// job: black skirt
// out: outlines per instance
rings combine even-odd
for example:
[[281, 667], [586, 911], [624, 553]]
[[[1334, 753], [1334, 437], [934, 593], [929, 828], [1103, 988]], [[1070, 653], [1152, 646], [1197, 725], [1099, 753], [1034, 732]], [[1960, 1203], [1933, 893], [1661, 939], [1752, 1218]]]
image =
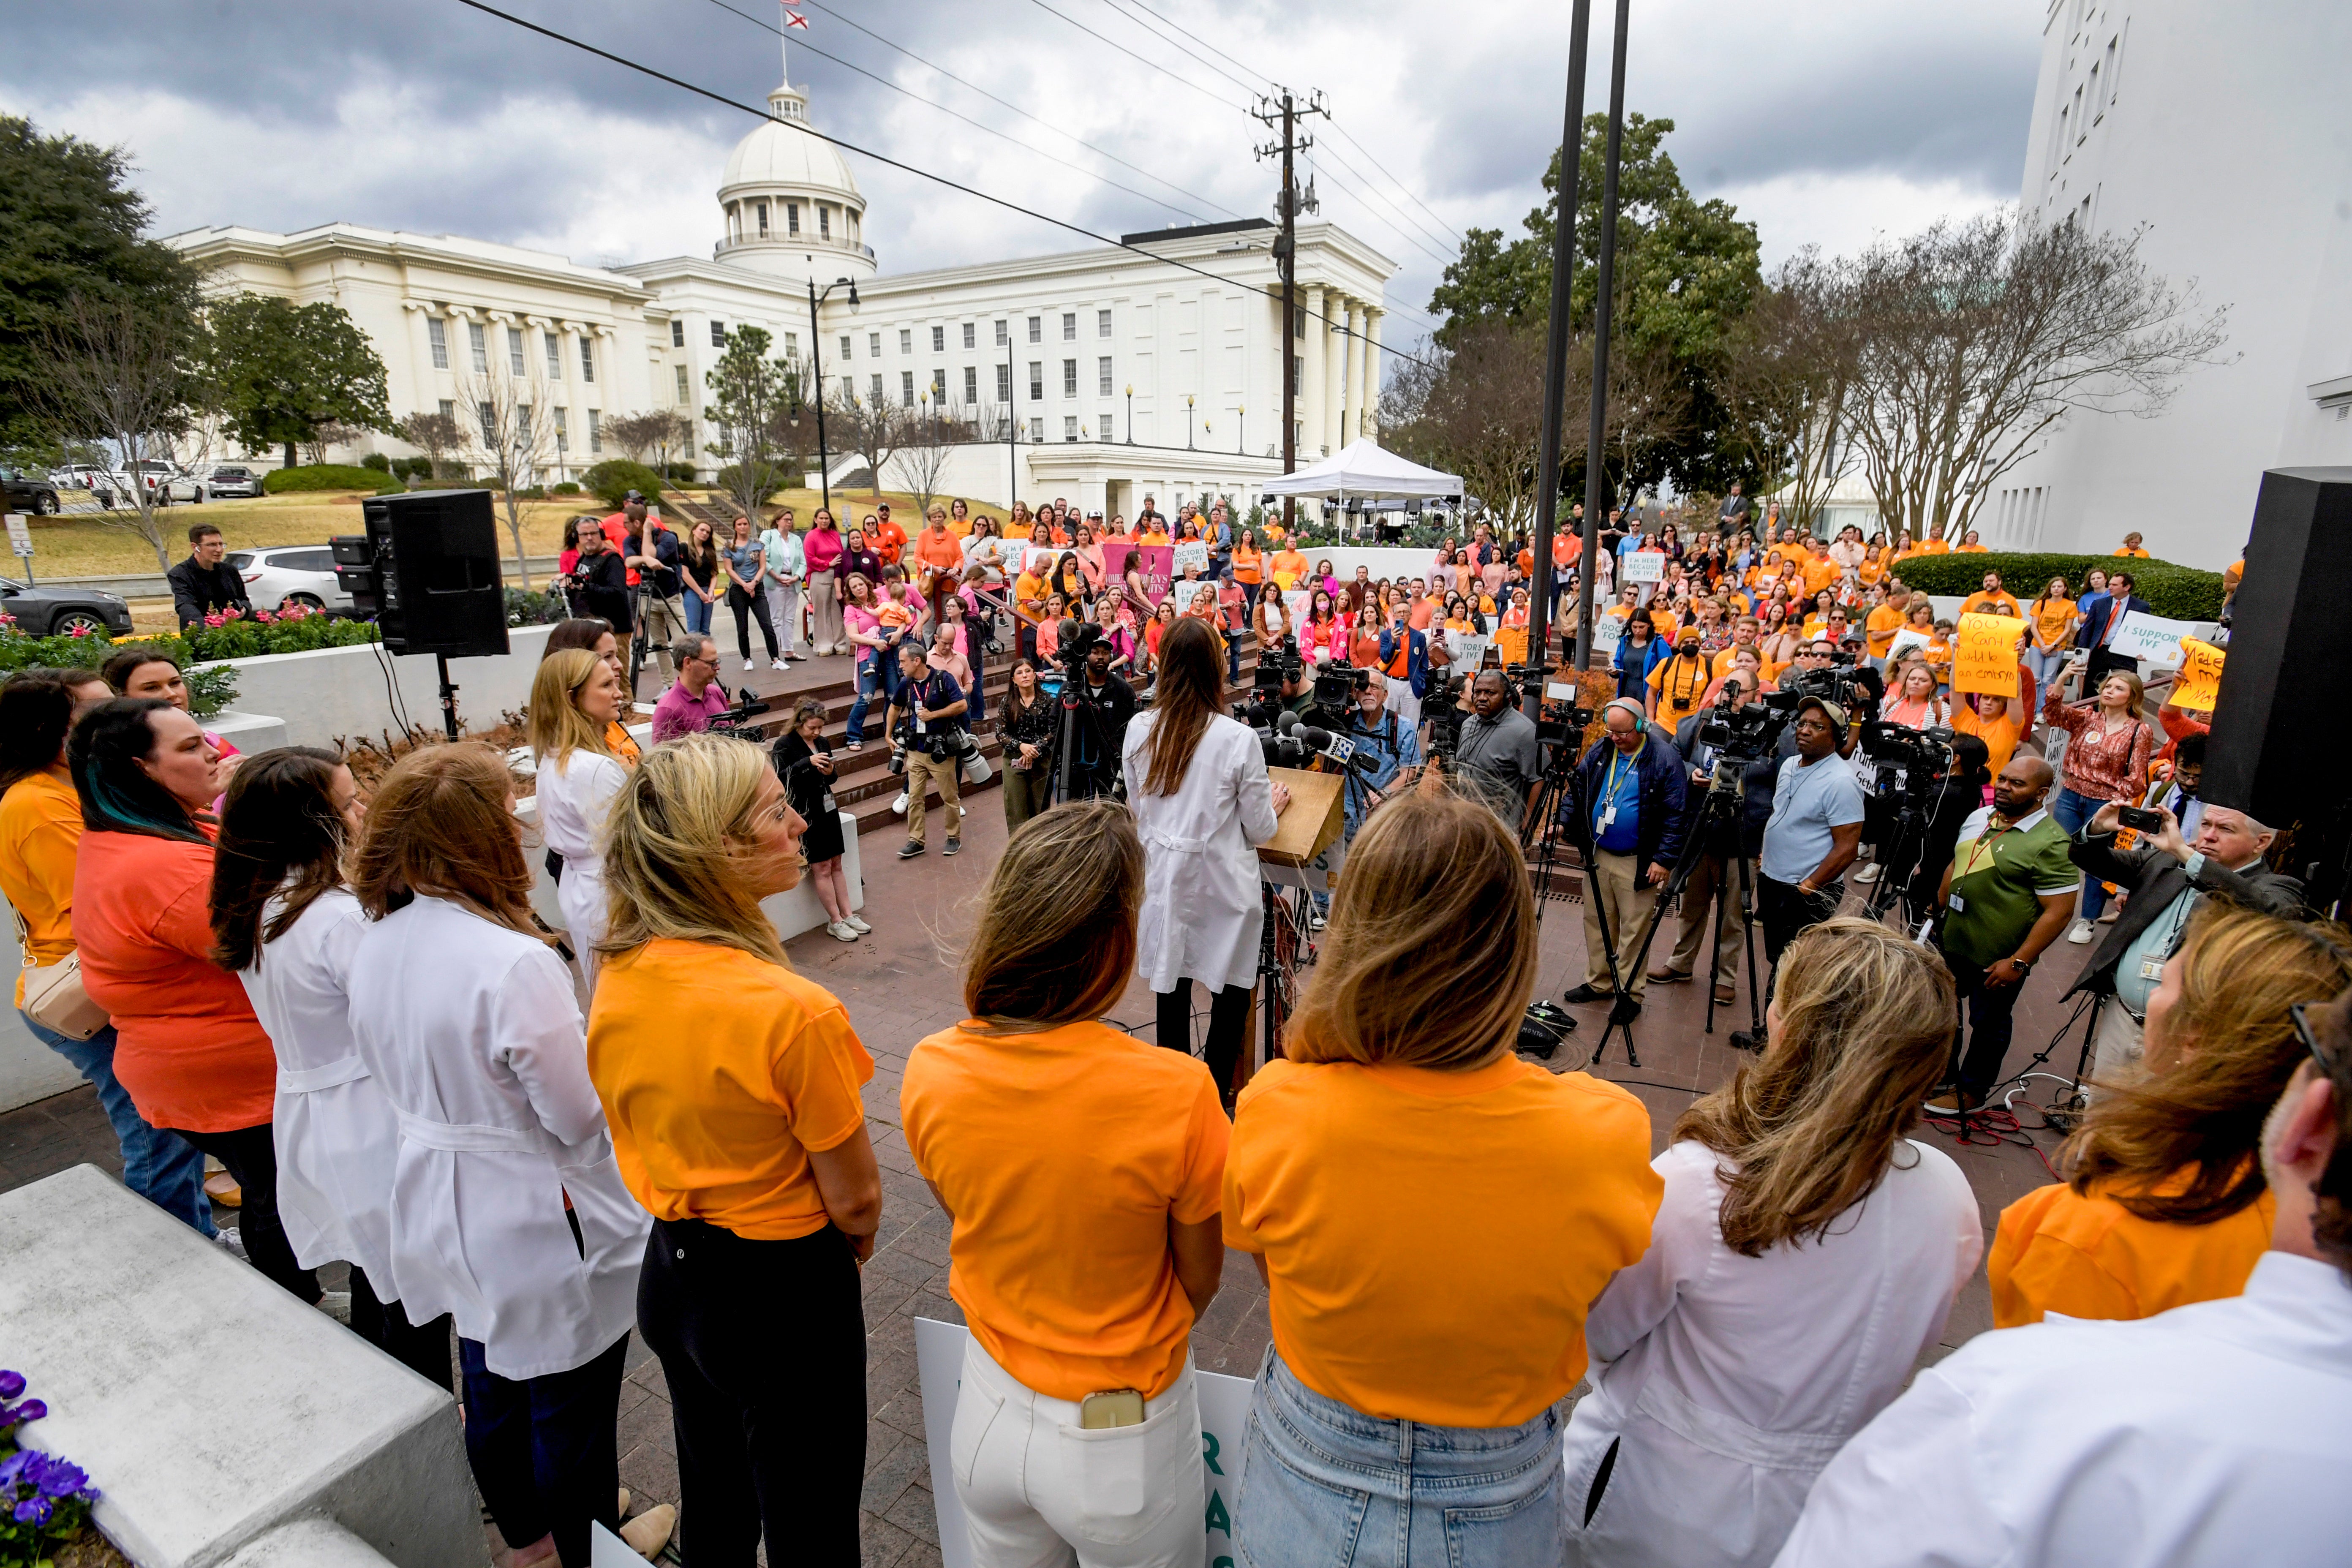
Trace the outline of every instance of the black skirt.
[[[832, 781], [826, 774], [806, 763], [813, 751], [800, 735], [789, 732], [777, 741], [771, 754], [792, 806], [808, 823], [803, 839], [804, 858], [813, 866], [838, 857], [845, 852], [844, 836], [836, 807], [830, 805]], [[819, 750], [831, 756], [831, 747], [820, 738]]]

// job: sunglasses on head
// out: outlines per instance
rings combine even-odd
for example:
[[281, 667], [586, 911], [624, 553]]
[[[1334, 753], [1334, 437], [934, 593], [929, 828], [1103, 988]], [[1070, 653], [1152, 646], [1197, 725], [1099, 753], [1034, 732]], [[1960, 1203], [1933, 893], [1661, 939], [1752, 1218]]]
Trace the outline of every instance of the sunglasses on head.
[[2298, 1038], [2321, 1071], [2333, 1078], [2336, 1072], [2336, 1067], [2323, 1048], [2307, 1016], [2307, 1007], [2323, 1004], [2295, 1003], [2289, 1007], [2290, 1017]]

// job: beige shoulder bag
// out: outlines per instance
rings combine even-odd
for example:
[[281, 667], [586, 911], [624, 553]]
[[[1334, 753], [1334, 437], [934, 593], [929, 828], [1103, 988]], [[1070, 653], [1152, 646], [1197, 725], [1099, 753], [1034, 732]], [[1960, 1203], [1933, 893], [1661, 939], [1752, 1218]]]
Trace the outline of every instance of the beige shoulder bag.
[[83, 984], [78, 953], [70, 953], [58, 963], [37, 965], [30, 953], [30, 933], [21, 914], [12, 910], [25, 965], [23, 1011], [41, 1026], [77, 1041], [87, 1041], [109, 1025], [110, 1016], [89, 997]]

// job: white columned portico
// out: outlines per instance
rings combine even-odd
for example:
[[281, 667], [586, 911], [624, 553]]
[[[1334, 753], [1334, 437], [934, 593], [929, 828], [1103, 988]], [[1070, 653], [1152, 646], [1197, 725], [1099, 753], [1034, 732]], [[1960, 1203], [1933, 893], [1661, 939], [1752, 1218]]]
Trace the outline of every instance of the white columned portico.
[[1305, 288], [1306, 329], [1301, 349], [1304, 363], [1297, 400], [1299, 460], [1303, 463], [1317, 460], [1322, 454], [1319, 449], [1323, 439], [1323, 411], [1328, 391], [1325, 365], [1328, 351], [1328, 332], [1322, 321], [1328, 294], [1320, 285]]
[[1381, 325], [1385, 312], [1374, 306], [1366, 310], [1365, 367], [1364, 374], [1365, 395], [1362, 436], [1378, 437], [1379, 430], [1378, 405], [1381, 395], [1380, 351], [1381, 339]]

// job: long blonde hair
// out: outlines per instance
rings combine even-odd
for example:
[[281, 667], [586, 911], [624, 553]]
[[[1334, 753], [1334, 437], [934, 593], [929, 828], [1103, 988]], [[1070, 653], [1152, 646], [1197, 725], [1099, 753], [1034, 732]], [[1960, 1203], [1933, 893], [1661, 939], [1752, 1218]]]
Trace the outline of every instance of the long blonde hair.
[[1727, 1247], [1753, 1258], [1775, 1245], [1818, 1236], [1875, 1188], [1927, 1094], [1945, 1069], [1955, 1025], [1954, 984], [1949, 971], [1935, 952], [1873, 921], [1845, 916], [1810, 928], [1790, 945], [1780, 961], [1773, 1004], [1781, 1026], [1760, 1061], [1744, 1065], [1728, 1084], [1687, 1107], [1675, 1125], [1673, 1137], [1701, 1142], [1722, 1159], [1719, 1225]]
[[[2165, 1037], [2187, 1048], [2161, 1073], [2141, 1072], [2102, 1083], [2092, 1110], [2061, 1151], [2061, 1168], [2076, 1192], [2088, 1194], [2096, 1185], [2141, 1219], [2184, 1225], [2208, 1225], [2239, 1212], [2258, 1198], [2267, 1186], [2257, 1153], [2264, 1119], [2305, 1057], [2288, 1007], [2334, 997], [2352, 981], [2352, 933], [2332, 924], [2299, 922], [2259, 911], [2208, 901], [2192, 916], [2181, 953], [2181, 996], [2165, 1019]], [[2149, 1190], [2185, 1173], [2183, 1190], [2160, 1197]]]
[[1395, 1063], [1438, 1069], [1467, 1069], [1484, 1066], [1512, 1047], [1538, 975], [1537, 926], [1524, 857], [1514, 837], [1486, 807], [1433, 784], [1387, 803], [1369, 818], [1347, 855], [1317, 968], [1283, 1047], [1292, 1059], [1315, 1062]]
[[1029, 819], [1013, 835], [982, 894], [962, 977], [965, 1010], [993, 1032], [1029, 1032], [1100, 1017], [1125, 989], [1137, 951], [1137, 918], [1142, 895], [1145, 856], [1129, 811], [1118, 802], [1099, 800], [1062, 805]]
[[575, 750], [611, 755], [603, 729], [579, 707], [579, 695], [591, 679], [609, 667], [587, 649], [560, 648], [545, 656], [535, 672], [530, 693], [526, 736], [535, 762], [563, 761]]
[[611, 805], [603, 834], [603, 858], [609, 899], [607, 935], [597, 950], [608, 958], [635, 951], [649, 941], [663, 939], [730, 947], [782, 967], [791, 968], [780, 940], [742, 874], [740, 858], [755, 837], [754, 812], [769, 766], [760, 748], [728, 736], [696, 732], [648, 752]]

